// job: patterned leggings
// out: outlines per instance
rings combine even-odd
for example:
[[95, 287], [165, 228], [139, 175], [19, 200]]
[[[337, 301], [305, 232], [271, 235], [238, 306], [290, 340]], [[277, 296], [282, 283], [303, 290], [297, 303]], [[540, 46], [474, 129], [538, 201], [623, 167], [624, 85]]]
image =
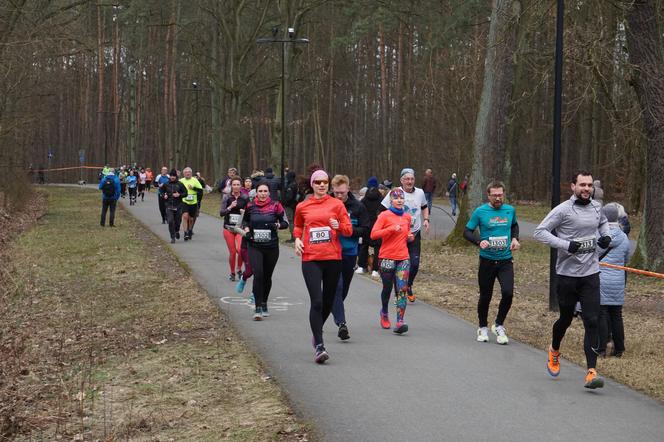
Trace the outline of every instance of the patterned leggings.
[[408, 283], [410, 262], [407, 258], [406, 260], [396, 261], [393, 269], [389, 270], [385, 270], [381, 262], [380, 272], [383, 288], [381, 293], [382, 309], [384, 313], [388, 313], [388, 304], [393, 286], [395, 293], [396, 317], [397, 322], [403, 321], [407, 303]]

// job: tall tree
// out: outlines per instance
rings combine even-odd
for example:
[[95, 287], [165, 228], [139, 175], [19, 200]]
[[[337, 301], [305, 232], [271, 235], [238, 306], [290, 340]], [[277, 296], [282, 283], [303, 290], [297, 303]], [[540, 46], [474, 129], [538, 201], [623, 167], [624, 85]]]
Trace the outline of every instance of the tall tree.
[[642, 116], [647, 138], [645, 179], [646, 183], [645, 206], [642, 230], [634, 260], [646, 268], [655, 271], [664, 272], [664, 208], [664, 57], [662, 51], [662, 39], [657, 20], [658, 15], [653, 0], [635, 0], [627, 15], [628, 28], [627, 37], [630, 58], [634, 66], [632, 83], [642, 109]]

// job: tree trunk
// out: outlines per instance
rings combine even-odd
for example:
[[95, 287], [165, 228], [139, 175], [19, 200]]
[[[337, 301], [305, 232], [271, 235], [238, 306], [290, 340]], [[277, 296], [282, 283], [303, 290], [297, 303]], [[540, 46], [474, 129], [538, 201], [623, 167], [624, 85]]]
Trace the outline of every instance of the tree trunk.
[[645, 206], [642, 229], [637, 248], [633, 261], [651, 271], [664, 272], [664, 198], [664, 125], [664, 56], [662, 52], [661, 35], [658, 28], [657, 13], [654, 2], [650, 0], [635, 0], [627, 15], [628, 28], [627, 37], [630, 59], [634, 66], [632, 83], [641, 107], [647, 140], [646, 153], [646, 171], [645, 175], [646, 185]]
[[517, 21], [521, 8], [521, 3], [517, 0], [494, 0], [492, 12], [485, 66], [483, 88], [476, 123], [473, 147], [473, 164], [468, 194], [468, 204], [464, 209], [448, 241], [455, 242], [453, 238], [460, 239], [466, 224], [462, 220], [483, 202], [486, 184], [494, 180], [505, 180], [504, 173], [508, 132], [507, 124], [510, 99], [512, 92], [515, 68], [514, 63], [514, 54], [517, 44]]

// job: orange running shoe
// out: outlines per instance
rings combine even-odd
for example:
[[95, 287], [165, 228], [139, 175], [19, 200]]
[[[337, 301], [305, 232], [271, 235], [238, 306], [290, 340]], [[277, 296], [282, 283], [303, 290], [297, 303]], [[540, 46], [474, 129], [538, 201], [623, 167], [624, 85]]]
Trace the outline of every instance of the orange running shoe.
[[388, 314], [384, 312], [381, 309], [380, 314], [380, 323], [382, 328], [385, 329], [390, 329], [391, 327], [391, 323], [389, 319]]
[[559, 363], [560, 352], [554, 350], [550, 347], [548, 351], [548, 358], [547, 369], [550, 375], [554, 377], [558, 376], [560, 372], [560, 361]]
[[416, 297], [410, 289], [409, 289], [407, 293], [407, 299], [409, 302], [414, 303], [416, 299]]
[[604, 382], [603, 378], [599, 376], [594, 368], [590, 368], [586, 374], [584, 387], [591, 389], [601, 388], [604, 386]]

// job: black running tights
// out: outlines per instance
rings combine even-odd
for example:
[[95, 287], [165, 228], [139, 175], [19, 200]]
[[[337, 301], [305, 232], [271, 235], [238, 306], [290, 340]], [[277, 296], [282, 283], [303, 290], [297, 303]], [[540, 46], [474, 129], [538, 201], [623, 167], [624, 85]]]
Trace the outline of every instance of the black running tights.
[[272, 276], [279, 257], [279, 247], [269, 248], [257, 248], [249, 244], [247, 248], [248, 255], [254, 278], [253, 283], [253, 294], [255, 298], [255, 305], [258, 307], [266, 307], [272, 284]]
[[323, 344], [322, 330], [325, 322], [331, 313], [337, 285], [341, 271], [341, 260], [330, 260], [326, 261], [302, 261], [302, 271], [311, 302], [309, 317], [310, 323], [315, 345]]

